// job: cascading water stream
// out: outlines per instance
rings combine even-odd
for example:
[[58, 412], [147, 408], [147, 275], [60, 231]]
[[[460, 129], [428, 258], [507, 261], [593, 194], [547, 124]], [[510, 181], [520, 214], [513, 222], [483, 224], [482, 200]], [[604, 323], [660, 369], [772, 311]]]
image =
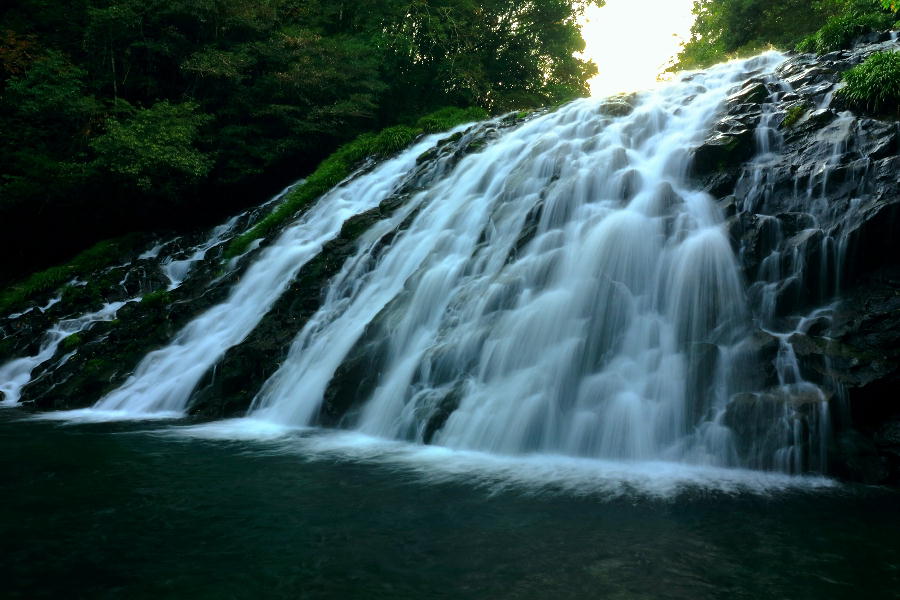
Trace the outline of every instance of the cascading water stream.
[[169, 257], [161, 263], [160, 267], [169, 282], [166, 290], [171, 291], [181, 285], [188, 273], [195, 263], [204, 259], [210, 249], [226, 240], [233, 231], [243, 214], [231, 218], [225, 223], [214, 228], [209, 239], [185, 252], [185, 258]]
[[[871, 161], [866, 155], [853, 160], [860, 134], [860, 120], [850, 111], [835, 112], [829, 109], [835, 89], [825, 93], [817, 109], [803, 116], [826, 123], [810, 136], [812, 143], [805, 151], [813, 168], [795, 175], [792, 193], [774, 189], [767, 183], [771, 170], [777, 166], [786, 139], [776, 131], [758, 146], [759, 154], [746, 168], [735, 192], [742, 200], [744, 213], [761, 222], [759, 245], [767, 249], [748, 292], [758, 328], [776, 341], [777, 349], [773, 364], [778, 381], [776, 388], [755, 394], [760, 431], [767, 430], [765, 437], [756, 440], [750, 452], [752, 467], [773, 467], [787, 472], [826, 471], [833, 399], [841, 409], [841, 384], [832, 380], [828, 386], [837, 397], [804, 379], [794, 346], [797, 340], [805, 340], [810, 329], [828, 330], [841, 292], [850, 234], [858, 224], [861, 200], [865, 195]], [[768, 81], [771, 97], [761, 105], [764, 115], [761, 130], [774, 105], [794, 89], [778, 78]], [[772, 412], [781, 412], [780, 422], [772, 424]], [[759, 210], [770, 215], [753, 214]]]
[[[447, 176], [409, 201], [406, 211], [365, 234], [357, 253], [331, 283], [321, 307], [296, 338], [288, 357], [257, 395], [251, 417], [289, 425], [316, 424], [327, 395], [351, 408], [343, 423], [372, 435], [504, 453], [551, 452], [605, 458], [685, 460], [732, 465], [734, 454], [727, 428], [715, 421], [729, 397], [741, 390], [740, 367], [748, 360], [740, 345], [750, 331], [743, 284], [718, 209], [707, 194], [691, 190], [686, 175], [692, 151], [703, 139], [726, 95], [753, 70], [771, 72], [782, 58], [774, 52], [749, 61], [728, 63], [673, 86], [637, 96], [632, 114], [615, 117], [607, 101], [580, 100], [505, 134], [478, 154], [464, 158]], [[366, 380], [341, 387], [342, 371], [353, 361], [368, 366]]]
[[100, 322], [113, 320], [118, 310], [128, 302], [122, 301], [107, 304], [97, 311], [85, 314], [75, 318], [63, 319], [56, 324], [45, 333], [38, 353], [32, 356], [15, 359], [0, 366], [0, 390], [3, 394], [2, 404], [12, 406], [18, 402], [22, 388], [32, 380], [32, 373], [37, 366], [51, 359], [56, 353], [60, 345], [67, 337], [85, 330], [94, 324]]
[[106, 413], [112, 411], [114, 417], [180, 414], [203, 374], [219, 360], [226, 351], [246, 337], [259, 322], [304, 264], [320, 252], [324, 243], [336, 236], [346, 219], [376, 206], [402, 182], [420, 154], [434, 145], [443, 136], [431, 135], [369, 173], [357, 177], [329, 192], [263, 251], [235, 286], [225, 302], [213, 307], [193, 320], [178, 333], [169, 345], [148, 354], [125, 383], [96, 403], [94, 409]]

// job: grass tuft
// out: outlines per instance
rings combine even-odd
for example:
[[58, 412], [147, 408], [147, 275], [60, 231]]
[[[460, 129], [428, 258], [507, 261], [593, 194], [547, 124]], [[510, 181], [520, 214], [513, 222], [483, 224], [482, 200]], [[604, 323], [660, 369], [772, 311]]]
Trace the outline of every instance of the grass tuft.
[[55, 266], [31, 275], [26, 279], [0, 291], [0, 314], [4, 314], [23, 304], [35, 295], [58, 289], [73, 278], [80, 277], [109, 266], [120, 260], [122, 255], [135, 248], [142, 238], [138, 233], [119, 238], [101, 241], [78, 255], [65, 265]]
[[782, 121], [781, 126], [784, 128], [790, 128], [798, 122], [804, 115], [808, 111], [809, 107], [806, 103], [800, 103], [790, 108]]
[[871, 111], [877, 114], [884, 114], [892, 112], [900, 115], [900, 52], [885, 51], [873, 54], [860, 64], [850, 69], [843, 74], [843, 78], [847, 85], [837, 92], [853, 107]]

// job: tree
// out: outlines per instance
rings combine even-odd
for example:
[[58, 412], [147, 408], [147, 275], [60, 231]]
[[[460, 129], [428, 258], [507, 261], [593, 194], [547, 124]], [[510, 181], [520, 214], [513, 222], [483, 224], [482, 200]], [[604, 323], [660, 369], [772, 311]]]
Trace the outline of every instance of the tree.
[[149, 108], [136, 110], [127, 120], [109, 119], [106, 124], [106, 132], [92, 140], [91, 145], [96, 154], [94, 164], [99, 170], [124, 178], [142, 192], [151, 192], [169, 198], [176, 198], [186, 188], [200, 181], [212, 168], [212, 159], [196, 148], [195, 144], [199, 136], [199, 129], [212, 118], [199, 112], [195, 103], [174, 105], [162, 100]]

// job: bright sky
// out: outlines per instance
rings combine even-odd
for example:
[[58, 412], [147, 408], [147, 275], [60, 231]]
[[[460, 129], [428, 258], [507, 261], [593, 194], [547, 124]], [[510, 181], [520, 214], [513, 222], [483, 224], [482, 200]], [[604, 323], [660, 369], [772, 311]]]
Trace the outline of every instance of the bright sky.
[[684, 42], [689, 38], [689, 32], [694, 18], [691, 12], [693, 0], [607, 0], [602, 9], [592, 5], [586, 11], [582, 34], [586, 42], [584, 57], [593, 59], [600, 72], [590, 83], [592, 94], [596, 96], [647, 88], [654, 85], [658, 74], [665, 70]]

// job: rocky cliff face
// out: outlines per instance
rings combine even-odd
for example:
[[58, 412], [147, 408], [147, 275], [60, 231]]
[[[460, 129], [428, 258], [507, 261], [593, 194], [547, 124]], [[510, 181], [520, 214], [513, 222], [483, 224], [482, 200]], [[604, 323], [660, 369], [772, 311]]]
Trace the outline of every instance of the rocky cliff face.
[[[838, 93], [842, 73], [876, 51], [900, 49], [888, 34], [852, 50], [825, 55], [792, 55], [771, 78], [761, 79], [748, 72], [748, 79], [731, 98], [708, 139], [695, 153], [694, 173], [700, 185], [717, 197], [726, 215], [733, 245], [740, 258], [759, 329], [757, 337], [765, 363], [773, 366], [764, 377], [770, 390], [732, 403], [727, 420], [748, 446], [761, 443], [760, 428], [780, 414], [787, 420], [785, 428], [821, 427], [811, 409], [810, 384], [824, 392], [833, 439], [829, 440], [829, 472], [864, 482], [898, 481], [900, 460], [900, 224], [900, 123], [848, 111]], [[784, 394], [784, 384], [795, 384], [796, 393]]]

